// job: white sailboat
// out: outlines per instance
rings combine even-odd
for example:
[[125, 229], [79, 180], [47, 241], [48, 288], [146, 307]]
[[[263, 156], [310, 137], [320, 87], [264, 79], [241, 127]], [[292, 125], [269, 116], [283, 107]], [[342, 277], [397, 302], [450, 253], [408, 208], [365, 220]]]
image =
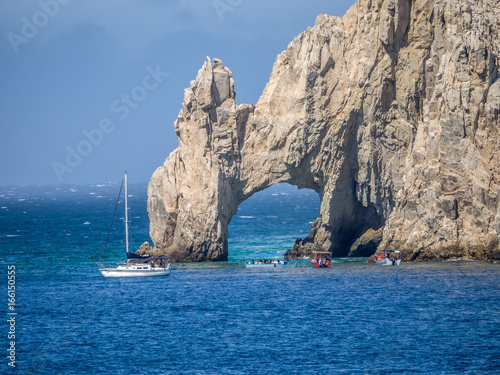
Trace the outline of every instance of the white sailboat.
[[128, 217], [128, 189], [127, 172], [125, 172], [124, 180], [125, 190], [125, 217], [124, 221], [125, 225], [126, 241], [126, 249], [127, 259], [125, 264], [118, 265], [116, 268], [101, 268], [102, 256], [98, 269], [104, 277], [142, 277], [165, 276], [169, 275], [170, 264], [167, 257], [150, 257], [150, 263], [130, 263], [129, 258], [130, 258], [129, 254], [134, 254], [129, 252]]

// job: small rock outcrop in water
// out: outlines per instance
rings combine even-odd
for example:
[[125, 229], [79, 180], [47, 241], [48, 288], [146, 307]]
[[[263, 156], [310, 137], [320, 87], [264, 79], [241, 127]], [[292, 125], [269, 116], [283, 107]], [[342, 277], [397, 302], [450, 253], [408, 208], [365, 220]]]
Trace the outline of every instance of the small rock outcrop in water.
[[500, 9], [496, 0], [360, 0], [342, 18], [320, 15], [314, 26], [298, 36], [276, 60], [269, 81], [257, 105], [236, 105], [232, 73], [219, 60], [207, 61], [184, 94], [183, 107], [175, 123], [179, 146], [153, 175], [148, 191], [150, 233], [157, 251], [184, 261], [225, 260], [228, 255], [228, 224], [240, 204], [257, 192], [281, 181], [315, 190], [321, 198], [320, 215], [307, 239], [298, 242], [296, 251], [316, 249], [332, 251], [336, 255], [346, 255], [361, 236], [371, 230], [382, 234], [378, 248], [402, 249], [408, 259], [440, 259], [450, 257], [486, 258], [499, 253], [500, 231], [500, 148], [499, 119], [500, 108], [499, 51]]

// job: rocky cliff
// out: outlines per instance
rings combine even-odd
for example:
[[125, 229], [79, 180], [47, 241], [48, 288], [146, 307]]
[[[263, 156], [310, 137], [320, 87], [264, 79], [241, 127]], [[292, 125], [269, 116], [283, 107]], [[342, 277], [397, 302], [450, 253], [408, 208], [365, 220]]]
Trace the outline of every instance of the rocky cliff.
[[314, 26], [295, 38], [277, 58], [268, 84], [256, 105], [236, 105], [232, 72], [219, 60], [207, 61], [184, 93], [184, 104], [175, 123], [179, 146], [153, 175], [148, 191], [150, 231], [156, 251], [182, 261], [225, 260], [228, 255], [228, 224], [240, 204], [258, 191], [281, 182], [315, 190], [321, 198], [320, 218], [313, 224], [308, 238], [297, 242], [294, 251], [298, 253], [314, 248], [332, 251], [336, 255], [344, 255], [368, 233], [378, 233], [375, 247], [403, 249], [408, 259], [434, 259], [465, 256], [480, 258], [498, 256], [500, 239], [500, 152], [499, 119], [500, 107], [499, 52], [500, 8], [498, 0], [360, 0], [342, 18], [320, 15]]

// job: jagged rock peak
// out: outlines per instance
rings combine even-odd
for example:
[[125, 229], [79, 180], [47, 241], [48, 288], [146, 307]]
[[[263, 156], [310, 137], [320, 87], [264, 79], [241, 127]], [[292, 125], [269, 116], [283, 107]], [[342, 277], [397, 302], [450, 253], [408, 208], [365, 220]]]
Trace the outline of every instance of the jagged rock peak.
[[359, 0], [342, 18], [325, 15], [318, 16], [315, 25], [297, 36], [276, 59], [269, 81], [257, 105], [236, 105], [232, 74], [219, 60], [207, 61], [184, 94], [184, 103], [175, 125], [179, 146], [153, 175], [148, 191], [150, 231], [156, 250], [184, 261], [228, 259], [227, 236], [228, 224], [239, 204], [256, 192], [276, 183], [283, 182], [316, 190], [321, 200], [320, 216], [304, 241], [297, 241], [294, 254], [306, 253], [313, 248], [332, 251], [336, 255], [345, 255], [371, 233], [370, 247], [402, 249], [409, 259], [443, 259], [449, 257], [468, 257], [483, 258], [500, 256], [500, 149], [499, 118], [500, 107], [499, 52], [500, 9], [496, 0]]

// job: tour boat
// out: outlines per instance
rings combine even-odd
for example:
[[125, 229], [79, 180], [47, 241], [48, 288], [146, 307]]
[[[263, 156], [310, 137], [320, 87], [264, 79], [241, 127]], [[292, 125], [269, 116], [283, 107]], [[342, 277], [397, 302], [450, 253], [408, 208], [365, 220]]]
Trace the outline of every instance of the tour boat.
[[400, 265], [401, 261], [401, 252], [397, 250], [383, 250], [379, 251], [380, 255], [378, 256], [374, 256], [374, 259], [377, 265]]
[[331, 253], [327, 252], [313, 251], [312, 254], [313, 254], [313, 258], [311, 262], [312, 263], [314, 267], [321, 268], [329, 268], [331, 264]]
[[252, 254], [247, 257], [252, 258], [252, 260], [245, 263], [245, 268], [260, 268], [264, 269], [269, 268], [288, 267], [292, 267], [296, 266], [296, 262], [284, 259], [283, 254]]
[[[116, 268], [102, 268], [102, 257], [106, 249], [107, 242], [109, 238], [109, 231], [108, 235], [101, 258], [98, 269], [104, 277], [142, 277], [165, 276], [169, 275], [170, 264], [168, 261], [168, 257], [161, 257], [141, 256], [129, 251], [128, 216], [128, 189], [127, 172], [125, 172], [124, 181], [121, 186], [112, 221], [110, 231], [114, 220], [123, 185], [125, 185], [125, 217], [124, 221], [125, 225], [126, 249], [127, 260], [125, 264], [118, 265]], [[135, 262], [131, 261], [132, 258]]]

